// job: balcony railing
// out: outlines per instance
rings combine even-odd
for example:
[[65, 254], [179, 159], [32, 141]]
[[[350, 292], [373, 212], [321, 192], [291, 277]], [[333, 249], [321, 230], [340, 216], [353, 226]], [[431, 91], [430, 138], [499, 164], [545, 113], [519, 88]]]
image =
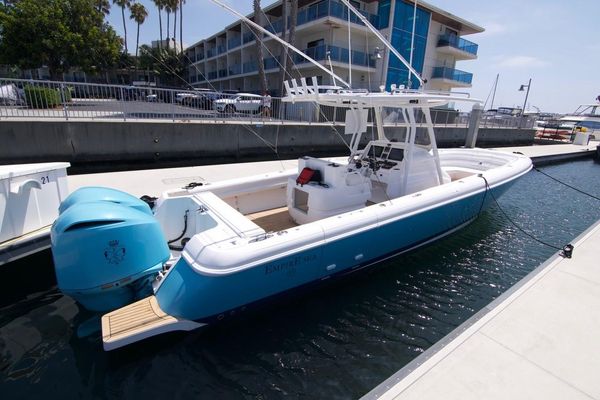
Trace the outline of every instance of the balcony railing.
[[210, 71], [212, 72], [208, 72], [207, 76], [208, 80], [211, 80], [216, 79], [218, 74], [217, 71]]
[[[335, 0], [325, 0], [315, 4], [311, 5], [298, 11], [298, 16], [297, 25], [301, 25], [328, 16], [335, 17], [348, 21], [348, 8], [340, 2]], [[361, 12], [369, 21], [372, 24], [377, 28], [379, 24], [379, 19], [378, 15], [372, 14], [362, 11]], [[364, 25], [360, 19], [355, 15], [352, 12], [350, 16], [350, 21], [357, 24]]]
[[435, 67], [433, 70], [432, 78], [439, 78], [446, 79], [463, 83], [467, 84], [471, 84], [472, 80], [473, 74], [463, 71], [445, 67]]
[[253, 32], [247, 32], [242, 36], [243, 44], [245, 44], [255, 40], [255, 36]]
[[455, 35], [444, 34], [439, 36], [437, 47], [450, 46], [461, 50], [474, 55], [477, 55], [478, 45], [474, 43], [459, 37]]
[[255, 61], [251, 61], [243, 64], [243, 73], [248, 73], [257, 71], [258, 69], [257, 63]]
[[268, 58], [264, 59], [264, 64], [265, 70], [273, 69], [275, 68], [279, 68], [280, 66], [279, 62], [279, 58], [271, 57], [272, 58]]
[[228, 67], [228, 72], [229, 76], [231, 76], [238, 75], [242, 73], [242, 65], [240, 64], [234, 64]]
[[[335, 0], [325, 0], [320, 2], [298, 10], [297, 26], [322, 18], [330, 16], [342, 19], [347, 22], [348, 18], [348, 8], [340, 2]], [[281, 17], [280, 19], [265, 24], [264, 28], [273, 33], [280, 33], [283, 29], [283, 21]], [[379, 19], [378, 15], [372, 14], [362, 11], [361, 12], [376, 28], [379, 23]], [[357, 24], [364, 25], [360, 19], [355, 14], [351, 13], [350, 18], [350, 22]], [[255, 38], [253, 37], [247, 41], [253, 40]], [[288, 18], [288, 27], [289, 25], [289, 16]]]
[[218, 71], [218, 75], [220, 79], [221, 78], [227, 77], [227, 71], [228, 73], [227, 69], [222, 69]]
[[226, 46], [224, 45], [218, 45], [216, 48], [216, 55], [222, 54], [226, 52], [227, 50]]
[[207, 49], [206, 53], [206, 57], [209, 58], [210, 58], [216, 55], [216, 48], [210, 48], [212, 49]]
[[[304, 49], [303, 52], [312, 58], [318, 61], [322, 61], [327, 60], [327, 53], [329, 50], [329, 55], [332, 61], [348, 63], [349, 59], [349, 49], [328, 45], [323, 45]], [[358, 51], [352, 51], [352, 64], [355, 65], [364, 66], [374, 68], [375, 66], [375, 59], [369, 54]], [[296, 55], [294, 59], [295, 63], [303, 63], [308, 61], [299, 55]]]
[[228, 40], [228, 49], [230, 50], [239, 47], [241, 44], [241, 37], [237, 37]]

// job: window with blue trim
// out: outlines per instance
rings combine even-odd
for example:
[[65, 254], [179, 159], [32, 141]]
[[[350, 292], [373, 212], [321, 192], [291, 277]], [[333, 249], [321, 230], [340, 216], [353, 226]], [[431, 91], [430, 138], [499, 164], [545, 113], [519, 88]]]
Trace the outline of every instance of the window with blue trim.
[[383, 29], [388, 28], [389, 24], [390, 11], [391, 5], [391, 0], [381, 0], [378, 5], [378, 9], [379, 29]]
[[[408, 62], [410, 58], [414, 5], [401, 1], [397, 1], [395, 5], [394, 14], [394, 19], [391, 38], [391, 43]], [[412, 65], [416, 71], [422, 74], [430, 20], [431, 14], [427, 11], [417, 7], [415, 30], [414, 47]], [[386, 80], [386, 86], [389, 90], [391, 84], [402, 85], [408, 85], [408, 69], [394, 55], [390, 55]], [[413, 77], [411, 80], [411, 88], [418, 88], [418, 81]]]

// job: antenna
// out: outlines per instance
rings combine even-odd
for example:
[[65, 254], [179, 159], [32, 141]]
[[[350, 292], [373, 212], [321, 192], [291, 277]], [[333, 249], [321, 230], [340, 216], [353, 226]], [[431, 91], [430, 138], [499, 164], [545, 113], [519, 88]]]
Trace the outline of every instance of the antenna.
[[[412, 67], [413, 62], [414, 44], [414, 40], [416, 27], [417, 5], [418, 0], [414, 0], [413, 19], [412, 28], [411, 43], [410, 54], [409, 63]], [[411, 71], [409, 69], [408, 82], [408, 88], [411, 89], [412, 83], [411, 79], [412, 75]]]
[[352, 85], [352, 57], [351, 36], [351, 14], [349, 9], [348, 12], [348, 22], [347, 26], [348, 34], [348, 65], [349, 65], [348, 69], [349, 75], [348, 80], [350, 85]]
[[[278, 42], [289, 49], [290, 49], [298, 54], [326, 73], [339, 81], [349, 88], [350, 88], [350, 84], [345, 81], [312, 58], [306, 54], [259, 25], [229, 6], [225, 4], [220, 0], [210, 0], [214, 3], [220, 6], [238, 17], [242, 20], [247, 24], [260, 31]], [[258, 61], [262, 63], [262, 60]]]
[[391, 44], [368, 20], [367, 18], [358, 11], [352, 6], [348, 0], [341, 0], [378, 38], [409, 70], [416, 77], [419, 82], [421, 86], [425, 83], [418, 73]]

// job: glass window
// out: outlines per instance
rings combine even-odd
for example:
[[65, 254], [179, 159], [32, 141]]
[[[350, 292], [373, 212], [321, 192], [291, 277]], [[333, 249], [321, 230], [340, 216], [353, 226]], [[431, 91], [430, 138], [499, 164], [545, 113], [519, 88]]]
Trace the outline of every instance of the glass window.
[[[394, 15], [394, 25], [392, 31], [391, 43], [406, 60], [410, 60], [414, 6], [413, 4], [409, 4], [402, 1], [397, 1], [395, 6]], [[430, 19], [430, 12], [417, 8], [412, 66], [414, 67], [417, 72], [422, 73]], [[408, 85], [408, 70], [400, 60], [391, 55], [388, 67], [388, 72], [386, 81], [388, 90], [391, 84], [402, 85]], [[414, 77], [411, 81], [411, 88], [418, 88], [418, 82]]]
[[389, 24], [389, 22], [391, 3], [390, 5], [391, 0], [381, 0], [378, 5], [379, 29], [383, 29], [388, 28]]
[[384, 147], [382, 146], [371, 146], [368, 152], [367, 156], [369, 157], [373, 157], [380, 158], [382, 153], [383, 153]]
[[390, 153], [387, 160], [402, 161], [404, 157], [404, 150], [402, 149], [397, 148], [393, 148]]

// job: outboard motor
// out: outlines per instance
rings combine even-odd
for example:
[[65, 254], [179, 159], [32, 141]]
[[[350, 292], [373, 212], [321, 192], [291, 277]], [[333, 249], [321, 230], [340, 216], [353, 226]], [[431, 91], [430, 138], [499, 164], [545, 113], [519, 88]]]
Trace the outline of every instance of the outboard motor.
[[128, 304], [151, 293], [151, 282], [170, 256], [168, 245], [160, 226], [146, 203], [126, 193], [111, 189], [95, 188], [83, 188], [71, 194], [61, 205], [59, 217], [52, 226], [51, 234], [52, 250], [58, 286], [62, 292], [72, 297], [86, 308], [93, 311], [109, 311]]

